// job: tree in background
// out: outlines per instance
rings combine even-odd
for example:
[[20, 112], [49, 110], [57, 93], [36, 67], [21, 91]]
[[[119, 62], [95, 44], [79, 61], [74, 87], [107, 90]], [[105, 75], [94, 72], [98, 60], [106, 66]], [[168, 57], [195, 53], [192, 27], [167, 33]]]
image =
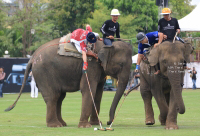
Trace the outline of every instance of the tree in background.
[[[92, 14], [92, 18], [88, 18], [88, 21], [90, 25], [91, 25], [94, 32], [96, 32], [100, 33], [101, 38], [102, 36], [102, 32], [101, 34], [100, 29], [105, 21], [111, 19], [110, 12], [112, 11], [110, 10], [99, 1], [96, 1], [95, 6], [95, 10]], [[136, 32], [136, 25], [132, 24], [132, 23], [135, 18], [135, 16], [131, 15], [123, 15], [122, 11], [118, 21], [120, 24], [120, 34], [122, 38], [127, 38], [131, 39], [134, 35]]]
[[195, 7], [195, 6], [190, 4], [192, 0], [170, 0], [170, 1], [169, 5], [172, 11], [172, 17], [176, 17], [174, 18], [180, 19], [184, 17], [190, 13]]
[[[155, 0], [47, 0], [25, 0], [16, 0], [15, 3], [16, 5], [20, 5], [20, 7], [13, 6], [12, 12], [10, 12], [10, 7], [2, 6], [1, 0], [0, 1], [0, 18], [1, 16], [0, 25], [0, 55], [2, 56], [5, 50], [9, 50], [11, 57], [19, 57], [26, 56], [26, 54], [32, 54], [38, 47], [47, 42], [51, 40], [62, 36], [78, 28], [82, 28], [85, 29], [85, 25], [88, 23], [91, 25], [94, 32], [98, 32], [102, 36], [100, 29], [105, 20], [111, 19], [110, 15], [110, 11], [114, 8], [119, 9], [121, 15], [118, 21], [120, 24], [120, 32], [121, 38], [127, 39], [131, 39], [133, 44], [134, 49], [135, 53], [137, 49], [136, 39], [136, 35], [139, 31], [148, 32], [157, 30], [158, 16], [158, 8], [155, 3]], [[170, 7], [172, 10], [172, 17], [181, 18], [188, 14], [194, 8], [190, 4], [191, 0], [170, 0]], [[31, 29], [35, 29], [35, 33], [31, 35]]]
[[120, 9], [118, 10], [121, 11], [123, 15], [131, 15], [135, 17], [131, 22], [133, 25], [137, 26], [136, 32], [142, 31], [146, 33], [152, 31], [156, 31], [157, 29], [158, 17], [157, 19], [158, 9], [156, 5], [154, 0], [99, 0], [102, 2], [106, 5], [107, 5], [108, 9], [110, 10], [114, 8]]
[[107, 7], [108, 6], [102, 5], [104, 4], [99, 1], [96, 1], [95, 4], [95, 8], [94, 12], [90, 13], [92, 14], [92, 16], [87, 18], [88, 25], [89, 24], [90, 24], [92, 28], [93, 31], [99, 33], [102, 38], [102, 32], [101, 34], [100, 29], [105, 21], [109, 19], [110, 19], [110, 12]]
[[[190, 13], [196, 6], [195, 5], [191, 5], [191, 1], [193, 0], [170, 0], [170, 7], [172, 10], [172, 17], [174, 17], [178, 19], [180, 19], [184, 17]], [[200, 37], [200, 32], [190, 32], [190, 35], [192, 35], [192, 37]], [[187, 37], [186, 32], [182, 32], [181, 35], [183, 37]]]
[[[94, 32], [98, 32], [102, 38], [102, 32], [101, 34], [100, 29], [105, 21], [111, 19], [110, 12], [111, 14], [112, 7], [111, 9], [107, 8], [109, 7], [109, 4], [107, 3], [105, 3], [101, 0], [96, 0], [95, 5], [95, 10], [92, 14], [92, 18], [88, 18], [88, 23], [91, 25]], [[137, 34], [137, 28], [138, 28], [136, 24], [134, 24], [134, 20], [136, 17], [136, 16], [129, 14], [130, 15], [124, 14], [121, 10], [120, 13], [121, 14], [118, 21], [120, 25], [120, 37], [126, 39], [130, 39], [133, 43], [137, 42], [136, 41], [135, 35]], [[134, 50], [132, 51], [136, 51], [137, 49], [134, 47], [133, 46]], [[134, 45], [136, 45], [135, 44], [131, 44]], [[136, 54], [134, 52], [132, 53]]]
[[[1, 9], [0, 11], [0, 19], [1, 17], [0, 22], [0, 30], [1, 30], [5, 27], [3, 27], [5, 23], [4, 19], [5, 20], [4, 18], [6, 17], [6, 13], [4, 13]], [[0, 0], [0, 5], [3, 5], [2, 1]]]
[[[6, 13], [4, 13], [1, 9], [0, 11], [0, 19], [1, 17], [0, 22], [0, 56], [3, 56], [4, 52], [7, 48], [6, 48], [4, 44], [3, 46], [3, 44], [5, 37], [5, 33], [6, 29], [4, 28], [5, 22]], [[0, 3], [1, 6], [3, 4], [1, 0]]]
[[91, 14], [94, 10], [94, 0], [60, 0], [54, 1], [56, 0], [50, 0], [50, 4], [49, 7], [54, 9], [55, 10], [51, 10], [51, 15], [48, 17], [55, 21], [56, 28], [61, 32], [60, 34], [61, 36], [71, 32], [78, 28], [84, 28], [84, 26], [87, 22], [87, 18], [90, 17], [91, 17], [92, 14]]
[[10, 15], [10, 10], [9, 10], [11, 6], [9, 4], [3, 3], [1, 0], [0, 2], [0, 19], [1, 17], [0, 24], [0, 56], [3, 56], [5, 51], [8, 50], [10, 55], [13, 56], [21, 56], [21, 54], [20, 49], [21, 51], [23, 47], [21, 39], [22, 39], [22, 35], [21, 35], [19, 30], [15, 30], [11, 28], [12, 27], [8, 25], [8, 15]]
[[[6, 37], [10, 38], [13, 40], [6, 39], [5, 38], [3, 42], [6, 47], [7, 47], [9, 52], [12, 57], [19, 57], [21, 56], [26, 57], [27, 53], [31, 55], [34, 50], [39, 46], [48, 41], [53, 39], [54, 35], [58, 35], [53, 30], [54, 25], [51, 21], [47, 19], [47, 15], [49, 12], [49, 10], [47, 10], [47, 6], [45, 2], [46, 1], [41, 0], [38, 2], [39, 1], [25, 0], [17, 0], [13, 3], [9, 4], [6, 4], [9, 6], [1, 6], [2, 10], [7, 13], [8, 17], [6, 19], [5, 27], [7, 32], [11, 32], [16, 34], [11, 35], [10, 33], [7, 33]], [[35, 29], [35, 34], [31, 34], [31, 29]], [[12, 37], [12, 36], [16, 37], [16, 40]], [[16, 49], [17, 51], [19, 53], [16, 53]], [[13, 5], [17, 5], [18, 6], [13, 6]], [[17, 50], [20, 49], [20, 51]]]
[[10, 55], [11, 55], [11, 57], [15, 56], [20, 57], [18, 56], [22, 56], [22, 52], [20, 51], [23, 49], [22, 40], [21, 42], [22, 37], [21, 33], [19, 31], [9, 28], [5, 28], [1, 30], [0, 35], [0, 56], [3, 56], [4, 55], [4, 51], [7, 50], [8, 50]]

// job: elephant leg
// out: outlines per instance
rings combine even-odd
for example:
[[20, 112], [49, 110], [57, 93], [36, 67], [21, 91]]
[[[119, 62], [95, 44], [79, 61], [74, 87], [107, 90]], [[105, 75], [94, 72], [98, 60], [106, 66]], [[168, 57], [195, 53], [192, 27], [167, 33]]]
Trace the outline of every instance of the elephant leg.
[[177, 108], [178, 106], [175, 101], [176, 97], [175, 99], [173, 92], [170, 92], [170, 99], [169, 108], [169, 112], [167, 116], [166, 125], [166, 127], [164, 128], [169, 129], [178, 129], [177, 121], [177, 117], [178, 113]]
[[140, 82], [141, 84], [140, 89], [141, 95], [143, 99], [144, 103], [145, 115], [146, 120], [145, 118], [145, 124], [148, 125], [153, 125], [155, 123], [154, 114], [153, 108], [152, 105], [152, 93], [151, 93], [149, 85], [147, 84], [143, 77], [141, 77], [141, 82]]
[[160, 113], [159, 117], [158, 117], [161, 124], [161, 125], [165, 125], [166, 123], [167, 116], [168, 112], [168, 105], [166, 101], [167, 101], [165, 97], [165, 95], [161, 89], [156, 89], [152, 91], [153, 93], [153, 95], [156, 101], [160, 111]]
[[166, 91], [164, 87], [165, 84], [164, 83], [163, 85], [164, 81], [163, 79], [158, 77], [159, 76], [152, 76], [150, 82], [151, 80], [150, 85], [151, 83], [151, 89], [152, 95], [153, 95], [155, 99], [157, 104], [160, 111], [160, 113], [159, 117], [158, 117], [161, 124], [161, 125], [165, 125], [166, 124], [166, 120], [168, 112], [168, 106], [166, 101], [168, 100], [165, 97], [165, 96], [164, 92]]
[[[103, 91], [104, 82], [102, 82], [98, 84], [96, 93], [95, 98], [95, 103], [97, 110], [99, 116], [100, 110], [100, 105], [102, 97]], [[93, 106], [92, 111], [92, 113], [90, 117], [90, 124], [93, 125], [98, 125], [99, 123], [98, 117], [97, 116], [96, 111], [93, 105], [92, 108]]]
[[155, 124], [154, 113], [152, 105], [152, 95], [150, 91], [144, 91], [146, 92], [141, 92], [142, 97], [144, 102], [145, 114], [146, 119], [145, 120], [145, 124], [147, 125], [151, 125]]
[[50, 94], [45, 96], [45, 97], [43, 96], [44, 99], [46, 103], [47, 109], [46, 122], [48, 127], [61, 127], [63, 126], [60, 122], [57, 117], [57, 102], [61, 94], [62, 93], [55, 93], [57, 94], [48, 93]]
[[92, 105], [92, 100], [90, 94], [89, 89], [87, 90], [88, 92], [83, 94], [83, 90], [82, 93], [82, 107], [80, 121], [78, 127], [81, 128], [88, 128], [93, 126], [88, 122], [88, 119], [91, 114], [93, 103]]
[[169, 108], [169, 106], [170, 94], [171, 93], [166, 93], [165, 96], [166, 101]]
[[[90, 116], [92, 111], [92, 107], [94, 107], [92, 99], [93, 96], [93, 100], [96, 92], [97, 83], [94, 82], [96, 81], [89, 80], [90, 85], [92, 93], [92, 96], [91, 96], [87, 80], [85, 75], [84, 74], [81, 80], [81, 84], [80, 87], [82, 95], [82, 107], [80, 121], [78, 127], [81, 128], [85, 128], [92, 127], [92, 126], [88, 121], [89, 116]], [[89, 74], [88, 77], [90, 77]]]
[[57, 107], [57, 117], [60, 122], [63, 126], [67, 126], [66, 122], [62, 119], [61, 110], [62, 105], [62, 101], [63, 101], [66, 95], [66, 93], [61, 93], [59, 100], [58, 98]]

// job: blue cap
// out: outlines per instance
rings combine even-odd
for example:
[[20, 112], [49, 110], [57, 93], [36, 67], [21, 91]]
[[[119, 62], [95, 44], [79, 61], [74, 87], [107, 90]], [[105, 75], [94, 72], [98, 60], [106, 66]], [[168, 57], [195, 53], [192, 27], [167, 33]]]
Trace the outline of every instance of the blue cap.
[[91, 43], [95, 43], [96, 41], [96, 37], [93, 32], [89, 32], [86, 37], [87, 41]]

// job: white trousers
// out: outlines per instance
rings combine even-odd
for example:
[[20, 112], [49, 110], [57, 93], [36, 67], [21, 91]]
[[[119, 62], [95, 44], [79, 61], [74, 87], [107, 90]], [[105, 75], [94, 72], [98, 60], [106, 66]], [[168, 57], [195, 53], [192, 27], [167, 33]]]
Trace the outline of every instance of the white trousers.
[[70, 42], [74, 43], [75, 46], [79, 53], [80, 52], [82, 55], [82, 49], [81, 51], [80, 43], [84, 41], [85, 40], [79, 41], [78, 41], [74, 39], [70, 39]]
[[32, 80], [31, 83], [31, 97], [33, 98], [37, 98], [38, 96], [38, 87], [37, 89], [36, 84], [34, 80]]

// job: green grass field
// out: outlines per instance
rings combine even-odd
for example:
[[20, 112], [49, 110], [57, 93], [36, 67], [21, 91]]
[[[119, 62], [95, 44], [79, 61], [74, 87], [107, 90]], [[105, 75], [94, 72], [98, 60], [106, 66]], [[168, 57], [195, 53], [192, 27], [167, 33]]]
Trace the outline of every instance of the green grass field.
[[[50, 128], [46, 127], [46, 106], [40, 93], [38, 98], [31, 98], [29, 93], [23, 93], [16, 106], [12, 111], [8, 112], [4, 112], [5, 109], [13, 103], [16, 99], [18, 94], [4, 94], [4, 98], [0, 98], [0, 136], [59, 136], [63, 135], [70, 136], [72, 135], [83, 136], [89, 135], [102, 136], [106, 135], [107, 136], [111, 135], [120, 136], [120, 135], [127, 136], [131, 135], [136, 136], [189, 136], [200, 136], [200, 89], [196, 90], [183, 90], [183, 96], [186, 108], [186, 113], [182, 115], [178, 114], [178, 120], [179, 130], [165, 130], [163, 125], [162, 127], [158, 120], [159, 111], [157, 105], [153, 99], [153, 105], [155, 114], [155, 118], [156, 122], [153, 126], [146, 126], [144, 123], [145, 119], [143, 101], [140, 95], [139, 91], [134, 91], [128, 96], [123, 104], [121, 109], [118, 115], [113, 124], [114, 131], [94, 131], [94, 127], [100, 127], [98, 126], [92, 126], [92, 128], [77, 128], [79, 122], [81, 107], [81, 92], [71, 93], [67, 93], [66, 97], [63, 103], [62, 110], [62, 115], [68, 126], [60, 128]], [[102, 99], [100, 115], [100, 119], [103, 123], [103, 127], [108, 127], [106, 124], [109, 118], [109, 109], [114, 96], [116, 92], [109, 92], [105, 91]], [[120, 104], [121, 104], [123, 99], [121, 99]]]

